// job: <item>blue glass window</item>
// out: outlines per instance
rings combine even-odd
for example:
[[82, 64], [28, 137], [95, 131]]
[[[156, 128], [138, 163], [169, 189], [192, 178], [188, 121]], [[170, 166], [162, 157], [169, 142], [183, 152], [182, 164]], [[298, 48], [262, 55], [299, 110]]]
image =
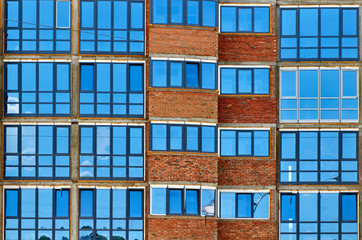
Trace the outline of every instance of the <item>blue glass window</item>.
[[85, 54], [106, 54], [129, 55], [144, 55], [144, 0], [80, 0], [80, 53]]
[[151, 87], [184, 88], [214, 89], [217, 89], [217, 71], [215, 63], [211, 63], [201, 62], [202, 63], [194, 62], [168, 61], [152, 60], [151, 65]]
[[80, 189], [79, 229], [79, 239], [93, 239], [93, 236], [97, 236], [97, 239], [143, 239], [143, 230], [144, 226], [143, 217], [143, 190], [129, 189]]
[[144, 72], [142, 64], [108, 63], [96, 63], [94, 64], [80, 64], [80, 117], [94, 116], [109, 117], [123, 117], [142, 118], [144, 114]]
[[269, 218], [269, 193], [248, 193], [226, 192], [220, 192], [220, 218]]
[[191, 25], [209, 27], [217, 27], [217, 1], [213, 0], [151, 0], [151, 22], [154, 24], [186, 25]]
[[220, 130], [220, 156], [232, 156], [236, 157], [237, 156], [244, 157], [248, 156], [259, 157], [269, 157], [269, 147], [270, 149], [269, 140], [269, 131], [265, 131], [231, 130]]
[[281, 210], [280, 233], [280, 239], [339, 239], [338, 236], [342, 236], [342, 239], [358, 239], [357, 207], [357, 194], [355, 193], [336, 192], [324, 193], [309, 193], [301, 191], [295, 194], [289, 193], [281, 193]]
[[261, 68], [220, 68], [220, 74], [221, 78], [220, 81], [221, 85], [220, 93], [223, 94], [234, 94], [232, 95], [239, 94], [247, 95], [256, 94], [269, 94], [270, 82], [269, 80], [270, 76], [270, 70]]
[[134, 179], [137, 180], [143, 180], [144, 152], [144, 145], [143, 140], [144, 128], [136, 126], [109, 126], [104, 125], [100, 126], [80, 126], [80, 179], [99, 179], [122, 180]]
[[358, 146], [358, 132], [335, 132], [331, 131], [325, 132], [301, 132], [280, 132], [280, 143], [281, 147], [280, 152], [280, 183], [307, 184], [356, 184], [358, 181], [358, 162], [357, 158]]
[[[181, 189], [175, 188], [163, 188], [155, 186], [151, 188], [151, 205], [153, 215], [193, 215], [197, 216], [201, 215], [214, 216], [215, 210], [215, 189], [191, 189], [185, 188]], [[201, 211], [200, 211], [200, 202], [201, 204]]]
[[64, 239], [62, 240], [70, 239], [69, 232], [70, 222], [69, 209], [69, 189], [51, 189], [25, 188], [23, 189], [5, 189], [5, 232], [4, 239]]
[[358, 8], [325, 8], [319, 7], [311, 8], [281, 8], [281, 35], [280, 56], [281, 60], [289, 61], [328, 60], [358, 60]]
[[64, 116], [70, 116], [70, 103], [71, 99], [70, 88], [70, 63], [44, 62], [32, 62], [10, 63], [5, 63], [5, 116], [34, 116], [32, 117], [54, 116], [59, 117]]
[[65, 0], [51, 0], [47, 1], [37, 0], [32, 1], [10, 0], [6, 0], [6, 17], [7, 19], [5, 25], [5, 53], [48, 53], [61, 54], [70, 53], [70, 40], [71, 36], [70, 25], [70, 2]]
[[282, 122], [354, 122], [358, 121], [358, 105], [357, 80], [357, 70], [352, 68], [328, 69], [329, 68], [311, 69], [286, 70], [282, 69], [280, 73], [281, 77], [281, 87], [280, 118]]
[[249, 33], [270, 33], [270, 7], [256, 7], [252, 6], [248, 7], [239, 6], [241, 7], [231, 6], [225, 6], [221, 5], [221, 32], [226, 32]]
[[166, 151], [189, 152], [206, 152], [215, 153], [216, 151], [217, 128], [215, 126], [197, 125], [187, 125], [165, 124], [151, 124], [150, 141], [150, 151]]
[[69, 179], [70, 175], [70, 126], [50, 125], [40, 125], [36, 126], [32, 125], [4, 125], [5, 135], [4, 136], [5, 147], [5, 168], [4, 175], [5, 179]]

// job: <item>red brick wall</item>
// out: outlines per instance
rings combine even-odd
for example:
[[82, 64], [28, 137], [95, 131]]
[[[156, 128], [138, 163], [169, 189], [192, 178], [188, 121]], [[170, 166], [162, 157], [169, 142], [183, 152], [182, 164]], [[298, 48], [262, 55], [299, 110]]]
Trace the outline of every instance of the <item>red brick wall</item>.
[[187, 181], [210, 182], [217, 182], [218, 168], [218, 163], [217, 156], [202, 156], [188, 155], [148, 155], [147, 162], [147, 169], [148, 181]]
[[274, 17], [275, 8], [273, 5], [271, 8], [270, 20], [271, 24], [271, 32], [264, 34], [230, 33], [232, 34], [224, 33], [220, 33], [218, 37], [219, 61], [276, 61], [276, 52], [277, 40], [275, 32]]
[[148, 218], [148, 239], [161, 240], [173, 240], [177, 239], [188, 240], [212, 240], [216, 239], [217, 235], [217, 219], [207, 218], [205, 221], [205, 218]]
[[148, 45], [149, 53], [152, 54], [156, 53], [159, 54], [181, 54], [188, 55], [217, 56], [217, 34], [215, 29], [211, 28], [198, 28], [178, 26], [174, 26], [170, 27], [153, 25], [154, 26], [149, 27], [148, 32], [149, 40]]
[[219, 95], [218, 107], [218, 119], [219, 123], [276, 123], [277, 117], [277, 99], [275, 95], [275, 88], [276, 84], [275, 75], [275, 67], [271, 67], [270, 72], [270, 95], [266, 96], [255, 96], [241, 95], [227, 96]]
[[189, 91], [166, 91], [158, 90], [152, 89], [154, 90], [149, 90], [148, 97], [148, 101], [149, 117], [165, 117], [188, 118], [200, 118], [217, 119], [218, 103], [218, 96], [216, 91], [201, 91], [197, 92]]

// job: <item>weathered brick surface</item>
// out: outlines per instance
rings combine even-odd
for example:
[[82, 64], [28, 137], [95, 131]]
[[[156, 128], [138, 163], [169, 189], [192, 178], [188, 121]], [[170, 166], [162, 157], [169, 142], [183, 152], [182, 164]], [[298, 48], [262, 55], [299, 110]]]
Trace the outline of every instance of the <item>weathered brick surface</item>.
[[147, 169], [149, 181], [188, 181], [211, 182], [217, 182], [217, 178], [218, 164], [217, 156], [206, 156], [184, 155], [148, 155], [147, 161], [148, 169]]
[[216, 30], [207, 28], [197, 28], [177, 26], [173, 26], [167, 27], [154, 25], [148, 29], [149, 31], [148, 37], [149, 36], [148, 48], [150, 54], [180, 54], [187, 55], [210, 56], [217, 56], [217, 45], [218, 43]]
[[217, 220], [215, 219], [207, 218], [206, 220], [203, 218], [198, 219], [178, 218], [148, 218], [148, 239], [161, 240], [212, 240], [216, 239], [217, 235]]
[[207, 92], [199, 91], [201, 92], [181, 91], [161, 91], [153, 90], [149, 91], [148, 98], [149, 103], [148, 105], [149, 113], [149, 117], [163, 117], [186, 118], [198, 118], [217, 119], [218, 103], [218, 97], [217, 92]]

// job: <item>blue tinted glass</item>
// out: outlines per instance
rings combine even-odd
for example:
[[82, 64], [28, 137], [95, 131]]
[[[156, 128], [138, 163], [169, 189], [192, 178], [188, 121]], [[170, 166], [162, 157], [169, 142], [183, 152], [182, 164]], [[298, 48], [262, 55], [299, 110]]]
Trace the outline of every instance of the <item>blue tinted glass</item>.
[[166, 188], [152, 188], [152, 214], [166, 214]]
[[53, 11], [49, 11], [49, 9], [54, 9], [52, 1], [39, 1], [39, 23], [42, 25], [53, 27]]
[[254, 72], [254, 93], [259, 94], [269, 94], [269, 69], [255, 69]]
[[187, 141], [186, 146], [186, 150], [193, 150], [197, 151], [199, 147], [197, 146], [199, 145], [198, 132], [199, 128], [197, 127], [193, 127], [187, 126], [186, 129], [186, 135]]
[[38, 129], [38, 153], [41, 154], [52, 154], [53, 152], [53, 127], [49, 126], [39, 126]]
[[318, 144], [317, 146], [318, 140], [318, 133], [316, 132], [300, 132], [299, 137], [300, 145], [299, 143], [300, 155], [300, 159], [302, 160], [306, 160], [317, 159], [318, 157]]
[[132, 29], [137, 28], [143, 28], [143, 3], [131, 2], [131, 27]]
[[126, 127], [113, 127], [113, 143], [112, 141], [113, 146], [117, 146], [118, 147], [113, 147], [113, 154], [120, 154], [125, 155], [126, 153], [127, 140], [126, 135]]
[[357, 198], [355, 194], [342, 194], [342, 221], [356, 221], [357, 219]]
[[18, 190], [6, 190], [5, 193], [5, 198], [6, 196], [5, 202], [5, 206], [6, 210], [5, 215], [7, 217], [17, 217], [18, 215]]
[[339, 97], [339, 70], [321, 70], [321, 96], [324, 97]]
[[342, 158], [347, 159], [355, 159], [357, 156], [357, 134], [355, 133], [342, 133]]
[[153, 0], [153, 23], [167, 23], [167, 0]]
[[252, 93], [252, 70], [238, 70], [238, 92], [241, 93]]
[[36, 203], [35, 199], [36, 199], [35, 193], [35, 189], [22, 189], [21, 192], [21, 216], [27, 218], [25, 217], [30, 217], [34, 218], [35, 216], [35, 211]]
[[35, 91], [36, 89], [36, 64], [34, 63], [23, 63], [22, 66], [22, 90], [25, 91]]
[[142, 141], [143, 140], [142, 133], [142, 128], [130, 128], [130, 154], [142, 154], [142, 146], [143, 148]]
[[97, 64], [97, 79], [96, 77], [97, 83], [97, 91], [100, 92], [109, 92], [110, 90], [110, 76], [111, 73], [110, 68], [110, 64]]
[[39, 66], [39, 91], [53, 91], [53, 64], [51, 63], [39, 63], [38, 68]]
[[25, 154], [35, 154], [36, 150], [35, 143], [36, 143], [35, 138], [36, 140], [36, 128], [32, 126], [23, 126], [21, 130], [22, 130], [22, 137], [21, 141], [22, 147], [22, 153]]
[[98, 28], [102, 29], [103, 28], [107, 29], [111, 28], [111, 3], [110, 1], [106, 1], [102, 0], [104, 1], [98, 1], [97, 12], [98, 10]]
[[202, 189], [202, 194], [201, 201], [202, 199], [201, 207], [203, 217], [205, 215], [211, 216], [215, 214], [215, 192], [214, 190]]
[[114, 5], [113, 10], [114, 16], [114, 20], [113, 25], [114, 23], [114, 29], [126, 29], [127, 27], [127, 9], [127, 2], [125, 1], [114, 1], [113, 3]]
[[17, 153], [18, 151], [18, 128], [16, 127], [6, 127], [6, 137], [5, 142], [6, 140], [6, 145], [5, 150], [6, 148], [6, 153]]
[[96, 192], [96, 214], [97, 218], [108, 218], [110, 215], [110, 190], [108, 189], [98, 189]]
[[284, 195], [284, 193], [281, 197], [281, 220], [284, 221], [292, 221], [296, 220], [296, 195]]
[[173, 150], [182, 150], [182, 126], [170, 126], [170, 149]]
[[99, 154], [110, 154], [110, 127], [97, 127], [96, 130], [96, 153]]
[[285, 97], [296, 97], [296, 71], [283, 71], [282, 74], [282, 96]]
[[188, 63], [186, 65], [186, 86], [189, 87], [199, 87], [199, 77], [198, 68], [198, 64], [194, 64]]
[[300, 36], [318, 36], [318, 9], [311, 9], [307, 8], [305, 9], [301, 8], [300, 11]]
[[211, 63], [202, 63], [202, 88], [207, 89], [215, 89], [215, 64]]
[[236, 69], [232, 69], [225, 68], [221, 69], [221, 93], [224, 94], [235, 94], [236, 92]]
[[131, 218], [136, 217], [134, 218], [139, 218], [143, 216], [142, 209], [143, 211], [143, 202], [142, 191], [140, 191], [130, 190], [129, 193], [129, 215]]
[[357, 82], [356, 84], [357, 78], [357, 72], [355, 71], [343, 71], [342, 77], [343, 79], [343, 95], [344, 97], [349, 96], [357, 96]]
[[182, 214], [182, 190], [169, 189], [169, 212], [172, 214]]
[[83, 217], [93, 217], [93, 191], [91, 190], [81, 190], [80, 193], [80, 216]]
[[321, 11], [321, 36], [338, 36], [339, 34], [339, 9], [330, 8], [322, 8]]
[[166, 87], [167, 85], [167, 62], [165, 61], [153, 61], [152, 64], [152, 83], [153, 87]]
[[338, 159], [339, 153], [339, 136], [338, 132], [321, 132], [320, 135], [320, 155], [321, 159]]
[[81, 65], [81, 80], [80, 78], [81, 84], [81, 91], [92, 91], [93, 89], [94, 71], [93, 72], [94, 65]]
[[255, 8], [254, 9], [254, 32], [269, 32], [270, 24], [270, 11], [269, 7], [257, 7]]
[[199, 24], [199, 2], [197, 1], [188, 0], [187, 3], [187, 24]]
[[139, 65], [130, 65], [129, 69], [130, 73], [130, 91], [142, 91], [143, 89], [143, 67]]
[[234, 7], [221, 7], [221, 31], [224, 32], [235, 32], [236, 30], [236, 8]]
[[186, 190], [186, 214], [197, 214], [199, 213], [198, 206], [199, 202], [198, 199], [198, 190]]
[[252, 217], [251, 214], [252, 207], [251, 204], [251, 194], [237, 194], [237, 200], [238, 208], [237, 217], [245, 218], [249, 218]]
[[215, 152], [215, 127], [210, 127], [202, 126], [202, 152]]
[[167, 126], [165, 125], [152, 125], [152, 150], [166, 150], [167, 134], [167, 130], [166, 132]]
[[238, 23], [238, 31], [243, 31], [247, 32], [252, 31], [252, 8], [239, 8], [238, 11], [239, 22]]
[[83, 153], [93, 153], [93, 128], [87, 127], [81, 127], [80, 129], [81, 141], [80, 152]]
[[221, 153], [219, 153], [223, 156], [232, 156], [236, 155], [236, 132], [234, 131], [221, 131]]
[[269, 131], [254, 131], [254, 155], [257, 156], [269, 156]]
[[342, 26], [343, 35], [356, 35], [357, 33], [357, 23], [358, 19], [357, 15], [358, 11], [357, 9], [344, 9], [342, 10], [343, 22], [343, 28]]
[[299, 219], [302, 221], [317, 221], [318, 211], [318, 194], [302, 193], [304, 194], [299, 194]]
[[53, 203], [53, 191], [50, 189], [39, 189], [38, 192], [38, 217], [52, 217]]
[[254, 218], [268, 218], [269, 216], [269, 193], [254, 193], [254, 202], [253, 204]]
[[127, 70], [127, 65], [125, 64], [113, 64], [113, 91], [116, 92], [126, 92], [127, 90], [127, 78], [126, 74]]
[[69, 215], [69, 190], [56, 190], [56, 217], [68, 217]]
[[22, 18], [24, 28], [34, 28], [34, 24], [35, 26], [37, 23], [37, 1], [23, 1], [23, 9], [26, 9], [22, 11], [23, 20]]
[[300, 97], [318, 97], [318, 70], [301, 70], [300, 73]]
[[335, 193], [328, 193], [324, 194], [320, 194], [320, 220], [323, 221], [338, 221], [339, 211], [339, 194]]
[[94, 25], [94, 3], [89, 1], [82, 1], [81, 10], [81, 24], [83, 28], [92, 28]]
[[182, 72], [183, 66], [183, 64], [181, 63], [177, 63], [171, 62], [170, 65], [170, 85], [173, 86], [178, 87], [182, 86], [183, 70]]
[[250, 132], [238, 132], [238, 155], [251, 155], [252, 147], [252, 133]]
[[113, 218], [125, 218], [126, 216], [126, 190], [114, 189], [113, 192], [113, 201], [112, 212]]
[[70, 19], [70, 8], [69, 1], [57, 1], [57, 27], [63, 27], [67, 28], [69, 27]]
[[7, 72], [6, 78], [7, 90], [18, 90], [18, 64], [7, 64], [6, 67]]
[[216, 15], [217, 17], [216, 10], [216, 2], [212, 1], [203, 1], [202, 4], [203, 7], [202, 12], [202, 25], [204, 26], [208, 26], [215, 27], [216, 25]]
[[296, 10], [294, 9], [282, 9], [281, 12], [281, 34], [284, 36], [290, 36], [296, 35]]
[[231, 193], [221, 192], [220, 195], [220, 217], [223, 218], [235, 218], [235, 193]]
[[[10, 27], [17, 27], [19, 23], [18, 21], [19, 19], [19, 3], [16, 1], [8, 1], [7, 4], [7, 17], [9, 21], [7, 21], [7, 26]], [[13, 21], [10, 21], [11, 20]]]
[[171, 4], [171, 23], [182, 23], [183, 21], [183, 1], [181, 0], [172, 0], [170, 4]]
[[65, 91], [69, 90], [69, 64], [58, 64], [56, 65], [57, 77], [57, 85], [56, 90], [61, 91]]

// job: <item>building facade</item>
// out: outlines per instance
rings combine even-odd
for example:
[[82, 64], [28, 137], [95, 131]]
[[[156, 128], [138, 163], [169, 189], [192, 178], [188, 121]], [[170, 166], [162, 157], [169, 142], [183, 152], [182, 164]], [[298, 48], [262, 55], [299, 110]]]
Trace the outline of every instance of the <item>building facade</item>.
[[346, 240], [362, 239], [360, 232], [360, 143], [362, 125], [360, 115], [360, 25], [362, 1], [313, 0], [309, 1], [175, 0], [5, 0], [1, 2], [0, 83], [0, 143], [2, 154], [0, 169], [0, 237], [5, 240], [107, 240], [175, 239]]

